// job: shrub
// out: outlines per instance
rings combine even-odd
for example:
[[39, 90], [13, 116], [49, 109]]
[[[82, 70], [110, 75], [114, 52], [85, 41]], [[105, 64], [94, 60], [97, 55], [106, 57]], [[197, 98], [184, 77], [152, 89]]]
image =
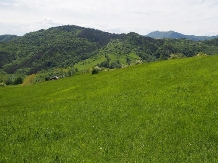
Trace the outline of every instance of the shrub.
[[109, 68], [112, 69], [117, 68], [121, 68], [122, 67], [119, 60], [115, 60], [117, 61], [111, 63]]
[[0, 83], [0, 87], [6, 87], [6, 84], [4, 83]]
[[196, 56], [200, 57], [201, 56], [206, 56], [208, 55], [202, 52], [199, 52]]
[[13, 80], [14, 80], [12, 76], [7, 76], [4, 82], [6, 85], [13, 85], [14, 84]]
[[49, 81], [50, 79], [50, 77], [45, 77], [45, 81]]
[[109, 62], [110, 61], [106, 60], [102, 62], [98, 65], [101, 67], [109, 68]]
[[142, 64], [144, 62], [141, 60], [136, 60], [135, 63], [138, 64]]
[[22, 84], [23, 82], [23, 78], [19, 76], [19, 77], [16, 78], [14, 82], [14, 84]]
[[97, 66], [96, 67], [92, 69], [91, 73], [94, 74], [98, 74], [101, 69]]
[[175, 59], [184, 58], [185, 56], [185, 55], [181, 53], [177, 53], [175, 54], [171, 54], [169, 59]]

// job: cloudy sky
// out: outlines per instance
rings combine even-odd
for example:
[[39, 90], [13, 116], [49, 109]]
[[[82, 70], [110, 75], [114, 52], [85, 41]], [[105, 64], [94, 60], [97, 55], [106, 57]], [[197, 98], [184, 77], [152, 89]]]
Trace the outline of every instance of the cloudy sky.
[[10, 34], [23, 35], [29, 32], [56, 26], [67, 25], [77, 25], [85, 27], [89, 27], [113, 33], [127, 33], [131, 31], [144, 35], [156, 30], [165, 31], [173, 30], [184, 34], [205, 35], [218, 35], [218, 0], [0, 0], [0, 35], [5, 34]]

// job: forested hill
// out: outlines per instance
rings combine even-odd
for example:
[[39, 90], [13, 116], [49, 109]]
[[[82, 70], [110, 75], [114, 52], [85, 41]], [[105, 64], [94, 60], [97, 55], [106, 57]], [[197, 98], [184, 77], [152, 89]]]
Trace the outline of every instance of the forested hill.
[[[46, 70], [52, 68], [61, 68], [72, 67], [79, 62], [92, 58], [95, 60], [95, 64], [104, 67], [115, 68], [120, 67], [124, 64], [129, 64], [135, 60], [139, 59], [145, 62], [171, 58], [172, 56], [177, 57], [193, 56], [201, 52], [207, 54], [218, 54], [218, 48], [217, 41], [213, 40], [209, 42], [204, 41], [198, 42], [185, 39], [154, 39], [149, 37], [145, 37], [133, 32], [126, 34], [113, 34], [93, 29], [76, 26], [67, 25], [67, 26], [54, 27], [46, 30], [41, 30], [29, 33], [21, 37], [18, 37], [7, 42], [0, 42], [0, 72], [3, 71], [10, 74], [14, 73], [31, 74], [36, 73], [42, 70]], [[99, 61], [95, 58], [101, 58]]]
[[173, 31], [162, 32], [160, 31], [155, 31], [150, 33], [146, 36], [158, 39], [163, 38], [176, 38], [174, 39], [184, 38], [196, 41], [209, 40], [213, 39], [218, 37], [218, 36], [200, 36], [190, 35], [186, 35]]
[[45, 69], [51, 67], [65, 67], [72, 66], [79, 61], [86, 59], [98, 53], [99, 49], [106, 45], [111, 39], [118, 37], [117, 35], [104, 32], [98, 30], [85, 28], [76, 26], [62, 26], [60, 27], [54, 27], [47, 30], [41, 30], [34, 32], [29, 33], [17, 39], [7, 42], [0, 43], [0, 58], [2, 58], [0, 62], [0, 68], [1, 68], [8, 73], [13, 73], [16, 71], [24, 71], [28, 74], [35, 73], [40, 70]]

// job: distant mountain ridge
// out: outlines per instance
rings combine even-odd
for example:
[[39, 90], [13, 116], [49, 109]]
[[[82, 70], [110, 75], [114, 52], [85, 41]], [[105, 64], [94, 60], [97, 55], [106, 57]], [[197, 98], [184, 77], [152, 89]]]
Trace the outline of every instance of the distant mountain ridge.
[[6, 42], [18, 37], [19, 36], [13, 35], [9, 35], [5, 34], [7, 35], [0, 35], [0, 42]]
[[196, 41], [211, 40], [211, 39], [218, 38], [218, 36], [199, 36], [191, 35], [187, 35], [173, 31], [165, 31], [167, 32], [161, 31], [155, 31], [153, 32], [152, 32], [147, 35], [146, 36], [157, 39], [168, 38], [178, 39], [183, 38], [192, 40]]

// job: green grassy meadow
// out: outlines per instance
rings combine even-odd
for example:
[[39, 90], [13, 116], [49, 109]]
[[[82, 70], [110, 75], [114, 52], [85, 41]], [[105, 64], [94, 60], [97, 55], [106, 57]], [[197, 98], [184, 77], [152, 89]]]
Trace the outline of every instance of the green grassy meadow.
[[51, 81], [25, 86], [16, 86], [0, 87], [0, 162], [6, 163], [17, 162], [153, 162], [185, 162], [189, 163], [194, 162], [218, 162], [218, 59], [218, 55], [208, 56], [163, 61], [138, 65], [112, 71], [103, 72], [93, 75], [89, 74], [77, 75], [69, 78], [65, 78], [55, 81]]
[[[100, 64], [100, 63], [105, 61], [106, 59], [107, 58], [103, 55], [97, 55], [91, 58], [89, 58], [83, 61], [79, 62], [73, 66], [76, 68], [80, 71], [85, 71], [89, 69], [91, 69], [98, 64]], [[142, 59], [134, 53], [124, 54], [126, 55], [119, 55], [118, 57], [116, 53], [113, 54], [109, 54], [107, 55], [110, 60], [110, 63], [115, 62], [117, 60], [119, 60], [122, 65], [129, 65], [126, 63], [127, 58], [129, 58], [129, 59], [132, 63], [133, 65], [134, 63], [134, 61]]]

